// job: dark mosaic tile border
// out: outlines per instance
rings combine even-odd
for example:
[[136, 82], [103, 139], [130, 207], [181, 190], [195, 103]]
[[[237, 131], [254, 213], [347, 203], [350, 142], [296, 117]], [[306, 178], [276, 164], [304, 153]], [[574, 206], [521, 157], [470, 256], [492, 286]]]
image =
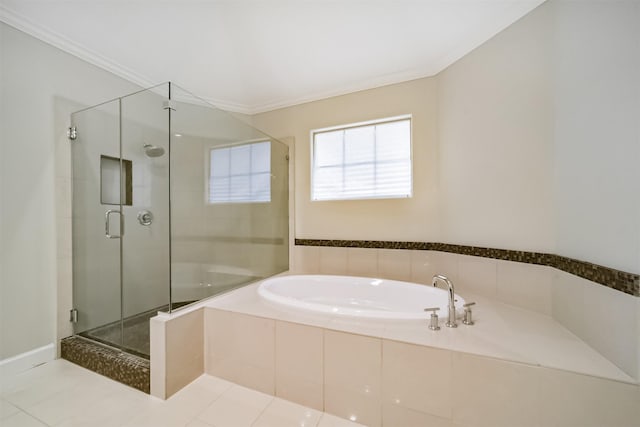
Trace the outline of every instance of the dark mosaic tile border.
[[61, 340], [61, 357], [64, 359], [100, 374], [149, 394], [150, 390], [150, 361], [100, 344], [78, 336], [73, 336]]
[[299, 246], [314, 246], [360, 248], [391, 249], [422, 250], [428, 250], [482, 257], [525, 263], [549, 266], [634, 296], [640, 296], [640, 275], [553, 254], [469, 246], [442, 243], [422, 242], [351, 240], [296, 239], [295, 239], [295, 244]]

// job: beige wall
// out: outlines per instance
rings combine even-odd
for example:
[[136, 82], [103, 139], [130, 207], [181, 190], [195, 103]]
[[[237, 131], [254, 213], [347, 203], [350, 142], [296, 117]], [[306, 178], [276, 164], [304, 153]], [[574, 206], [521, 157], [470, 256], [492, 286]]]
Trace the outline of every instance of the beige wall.
[[[276, 136], [294, 136], [296, 140], [295, 213], [297, 238], [435, 241], [537, 251], [553, 251], [553, 123], [549, 68], [549, 12], [537, 10], [516, 25], [508, 29], [437, 76], [327, 99], [256, 115], [252, 118], [255, 126]], [[410, 199], [320, 202], [310, 201], [310, 131], [317, 128], [399, 115], [413, 114], [414, 197]]]
[[556, 234], [558, 252], [564, 255], [639, 273], [640, 272], [640, 1], [555, 1], [554, 6], [554, 98], [555, 176]]
[[[295, 238], [406, 240], [439, 240], [437, 164], [436, 124], [436, 79], [422, 79], [327, 99], [256, 115], [253, 118], [253, 125], [276, 138], [291, 136], [295, 138]], [[414, 198], [408, 199], [341, 201], [310, 201], [310, 150], [309, 133], [312, 129], [394, 116], [412, 113], [413, 119]]]
[[559, 1], [549, 1], [438, 75], [438, 112], [442, 218], [443, 235], [448, 242], [550, 252], [627, 271], [640, 272], [640, 131], [638, 124], [640, 113], [640, 3], [633, 1]]
[[[277, 136], [294, 135], [296, 140], [295, 213], [297, 238], [406, 240], [421, 240], [557, 253], [634, 272], [640, 272], [640, 133], [637, 123], [640, 116], [640, 25], [640, 3], [631, 1], [558, 1], [550, 0], [436, 76], [258, 114], [252, 118], [255, 126]], [[413, 114], [414, 198], [405, 200], [310, 202], [310, 129], [408, 113]]]
[[[55, 193], [69, 195], [70, 184], [69, 165], [69, 143], [66, 137], [69, 115], [73, 111], [139, 89], [137, 86], [76, 58], [0, 22], [0, 57], [2, 64], [0, 80], [0, 120], [2, 127], [0, 142], [0, 360], [55, 342], [56, 333], [56, 306], [58, 299], [64, 309], [60, 311], [60, 327], [68, 327], [68, 310], [71, 306], [70, 210], [63, 211], [63, 206], [68, 206], [68, 200], [56, 200]], [[62, 238], [56, 243], [58, 234]]]
[[553, 199], [553, 102], [551, 91], [550, 54], [553, 21], [549, 7], [538, 8], [438, 75], [438, 140], [439, 152], [441, 225], [444, 239], [451, 243], [545, 252], [554, 252]]

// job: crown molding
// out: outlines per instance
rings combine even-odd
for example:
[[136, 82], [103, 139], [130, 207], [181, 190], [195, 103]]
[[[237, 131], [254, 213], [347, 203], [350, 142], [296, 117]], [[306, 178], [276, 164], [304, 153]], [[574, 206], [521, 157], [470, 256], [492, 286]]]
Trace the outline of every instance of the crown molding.
[[[503, 30], [514, 23], [510, 21], [505, 21], [498, 30], [485, 28], [475, 37], [466, 41], [440, 58], [435, 64], [427, 69], [418, 69], [406, 70], [348, 84], [329, 90], [323, 90], [298, 97], [289, 99], [284, 98], [276, 99], [254, 105], [250, 105], [217, 98], [200, 97], [205, 101], [223, 110], [248, 115], [253, 115], [361, 91], [369, 90], [422, 78], [432, 77], [438, 74]], [[99, 54], [78, 43], [71, 40], [64, 36], [34, 23], [27, 18], [15, 12], [0, 4], [0, 20], [11, 26], [98, 67], [144, 88], [154, 86], [157, 82]], [[526, 13], [539, 6], [545, 0], [539, 0]]]
[[272, 101], [261, 104], [249, 109], [247, 114], [253, 115], [321, 100], [339, 96], [347, 95], [352, 93], [369, 90], [391, 85], [398, 84], [418, 79], [432, 77], [438, 72], [430, 68], [429, 70], [418, 70], [404, 71], [383, 76], [343, 86], [337, 89], [316, 92], [308, 95], [287, 100], [285, 99]]
[[149, 78], [138, 73], [99, 54], [78, 43], [71, 40], [55, 32], [38, 25], [21, 15], [0, 4], [0, 20], [8, 25], [28, 34], [63, 51], [79, 58], [87, 62], [144, 88], [154, 86], [157, 82], [152, 82]]
[[[151, 87], [158, 83], [118, 63], [113, 61], [62, 35], [34, 23], [27, 18], [15, 12], [0, 4], [0, 21], [5, 23], [36, 38], [61, 50], [144, 88]], [[304, 96], [291, 99], [277, 99], [253, 106], [222, 99], [207, 97], [200, 97], [205, 101], [220, 109], [241, 114], [252, 115], [333, 97], [417, 79], [432, 76], [433, 71], [417, 71], [413, 70], [396, 73], [344, 86], [338, 89], [317, 92]]]

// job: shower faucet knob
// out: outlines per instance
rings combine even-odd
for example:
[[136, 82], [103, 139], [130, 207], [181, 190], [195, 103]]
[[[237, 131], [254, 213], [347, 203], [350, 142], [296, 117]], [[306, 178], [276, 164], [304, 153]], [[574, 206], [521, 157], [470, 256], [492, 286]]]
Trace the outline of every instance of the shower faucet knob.
[[150, 211], [146, 210], [143, 210], [139, 212], [138, 211], [137, 218], [140, 224], [144, 226], [148, 226], [152, 224], [153, 220], [153, 215]]
[[424, 311], [427, 312], [431, 312], [430, 318], [429, 329], [436, 331], [436, 330], [440, 330], [440, 328], [438, 324], [438, 316], [436, 312], [441, 309], [438, 307], [435, 307], [431, 308], [425, 308]]

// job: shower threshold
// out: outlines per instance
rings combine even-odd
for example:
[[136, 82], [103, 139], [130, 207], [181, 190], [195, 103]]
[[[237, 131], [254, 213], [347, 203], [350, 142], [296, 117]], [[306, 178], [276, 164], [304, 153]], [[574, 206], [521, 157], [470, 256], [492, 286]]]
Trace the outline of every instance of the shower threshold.
[[[115, 322], [105, 325], [65, 338], [61, 340], [61, 358], [149, 394], [150, 390], [150, 352], [149, 319], [159, 311], [166, 311], [170, 307], [166, 305], [125, 319], [121, 322]], [[195, 301], [186, 301], [172, 304], [172, 309], [176, 309]]]
[[74, 335], [60, 340], [61, 358], [136, 389], [148, 394], [150, 393], [150, 360], [142, 358], [118, 349], [78, 335]]
[[[168, 311], [168, 304], [148, 311], [125, 318], [122, 322], [118, 321], [104, 325], [82, 332], [77, 335], [123, 351], [144, 359], [150, 360], [150, 343], [149, 320], [156, 315], [158, 311]], [[172, 304], [172, 310], [173, 310], [192, 303], [196, 301], [186, 301], [184, 302], [177, 302]]]

